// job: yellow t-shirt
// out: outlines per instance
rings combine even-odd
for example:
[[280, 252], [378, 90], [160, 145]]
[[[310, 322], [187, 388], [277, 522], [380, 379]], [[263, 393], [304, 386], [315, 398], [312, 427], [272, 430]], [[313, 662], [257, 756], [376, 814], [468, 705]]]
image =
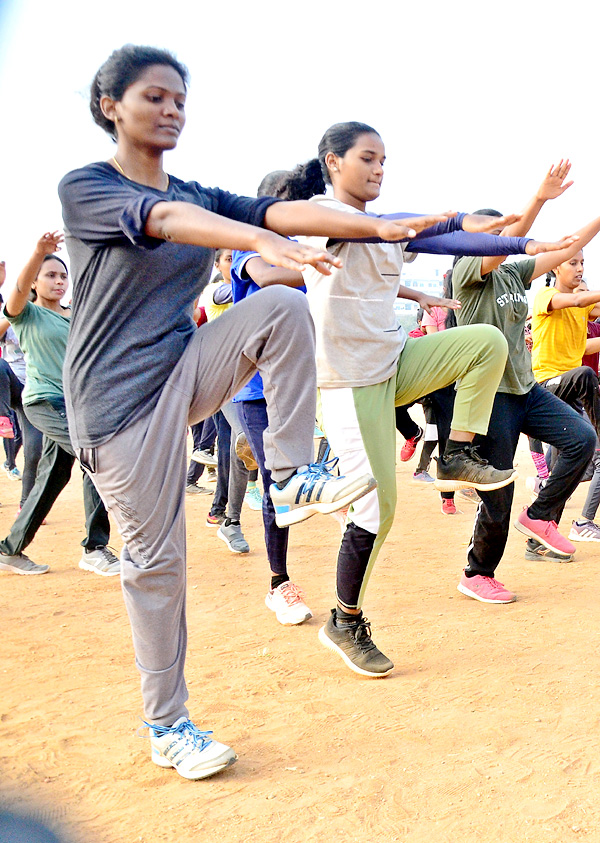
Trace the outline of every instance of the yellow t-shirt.
[[538, 291], [534, 301], [532, 323], [533, 346], [532, 351], [532, 368], [537, 381], [541, 382], [581, 366], [587, 338], [587, 324], [590, 312], [594, 309], [595, 304], [584, 307], [572, 307], [549, 311], [548, 306], [552, 298], [558, 291], [553, 287], [547, 287]]
[[204, 307], [207, 317], [207, 321], [211, 321], [221, 315], [233, 305], [233, 302], [222, 304], [215, 304], [213, 297], [215, 291], [224, 283], [223, 280], [209, 283], [204, 289], [199, 300], [199, 305]]

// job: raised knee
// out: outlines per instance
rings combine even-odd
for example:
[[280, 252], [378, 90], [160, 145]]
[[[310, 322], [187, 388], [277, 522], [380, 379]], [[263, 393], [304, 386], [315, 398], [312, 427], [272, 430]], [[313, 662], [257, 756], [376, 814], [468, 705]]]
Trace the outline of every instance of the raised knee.
[[275, 284], [260, 291], [263, 298], [263, 303], [270, 308], [282, 308], [289, 312], [309, 312], [308, 303], [305, 295], [297, 289], [292, 288], [279, 284]]
[[598, 389], [598, 377], [590, 367], [586, 366], [581, 366], [583, 367], [579, 367], [578, 376], [583, 382], [585, 385], [586, 389]]
[[478, 335], [478, 340], [482, 347], [489, 349], [494, 354], [506, 357], [508, 354], [508, 344], [506, 339], [500, 330], [495, 326], [484, 324], [470, 326]]

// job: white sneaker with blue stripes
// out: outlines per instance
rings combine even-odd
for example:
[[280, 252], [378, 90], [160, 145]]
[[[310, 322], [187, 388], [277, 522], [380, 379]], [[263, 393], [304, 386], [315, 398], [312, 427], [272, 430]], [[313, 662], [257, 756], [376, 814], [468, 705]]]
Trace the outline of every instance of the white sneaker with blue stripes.
[[201, 731], [188, 718], [180, 717], [170, 728], [144, 722], [149, 729], [152, 752], [152, 761], [159, 766], [165, 768], [174, 768], [183, 777], [189, 780], [196, 780], [212, 776], [234, 763], [238, 756], [231, 748], [210, 738], [212, 731]]
[[376, 488], [377, 482], [372, 476], [367, 474], [356, 478], [341, 476], [334, 476], [331, 471], [337, 463], [337, 458], [326, 462], [315, 463], [298, 468], [282, 489], [275, 484], [271, 484], [270, 491], [276, 514], [276, 523], [280, 528], [304, 521], [316, 513], [330, 514], [349, 505]]

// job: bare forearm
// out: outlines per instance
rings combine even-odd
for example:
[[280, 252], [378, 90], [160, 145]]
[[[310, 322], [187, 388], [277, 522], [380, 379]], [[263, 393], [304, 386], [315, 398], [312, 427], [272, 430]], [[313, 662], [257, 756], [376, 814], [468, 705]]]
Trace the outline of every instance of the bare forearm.
[[245, 266], [245, 269], [248, 275], [256, 285], [262, 288], [276, 284], [288, 286], [296, 288], [303, 286], [304, 283], [302, 274], [293, 270], [287, 270], [280, 267], [274, 267], [269, 265], [259, 257], [249, 258]]
[[145, 232], [148, 236], [176, 243], [182, 243], [213, 248], [230, 248], [245, 251], [258, 250], [258, 240], [261, 230], [254, 226], [232, 220], [187, 202], [160, 202], [153, 207], [148, 216], [145, 227]]
[[[556, 292], [552, 297], [548, 305], [548, 311], [561, 310], [567, 308], [586, 308], [592, 305], [597, 305], [600, 301], [600, 291], [584, 291], [573, 293], [566, 293]], [[593, 310], [590, 315], [595, 315]]]
[[575, 233], [579, 239], [567, 248], [552, 252], [545, 253], [536, 257], [536, 261], [535, 268], [532, 280], [545, 274], [571, 258], [587, 245], [600, 231], [600, 216], [583, 227]]
[[594, 354], [600, 351], [600, 337], [596, 337], [592, 338], [588, 338], [586, 342], [585, 351], [586, 355]]
[[38, 274], [44, 258], [45, 253], [36, 249], [31, 257], [19, 275], [15, 286], [8, 295], [5, 306], [8, 314], [13, 317], [19, 315], [24, 309], [29, 299], [30, 292]]
[[522, 213], [521, 219], [513, 223], [502, 230], [502, 236], [526, 236], [530, 230], [541, 209], [545, 203], [545, 199], [541, 199], [536, 195], [530, 201], [524, 209]]
[[398, 289], [397, 298], [401, 298], [417, 302], [419, 299], [421, 294], [418, 290], [407, 287], [401, 284]]
[[366, 236], [377, 236], [380, 223], [378, 218], [363, 214], [357, 214], [337, 211], [308, 201], [277, 202], [268, 208], [265, 217], [265, 226], [269, 229], [285, 236], [303, 235], [308, 236], [325, 236], [329, 238], [347, 238]]

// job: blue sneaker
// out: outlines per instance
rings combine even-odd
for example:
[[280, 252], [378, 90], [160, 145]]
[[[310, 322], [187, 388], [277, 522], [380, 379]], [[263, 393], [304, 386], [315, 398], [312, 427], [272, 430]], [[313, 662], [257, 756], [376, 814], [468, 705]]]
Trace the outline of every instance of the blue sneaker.
[[262, 494], [256, 485], [247, 489], [244, 498], [244, 502], [248, 505], [251, 510], [258, 511], [262, 510]]
[[212, 731], [201, 731], [187, 718], [181, 717], [170, 728], [144, 722], [144, 726], [148, 727], [152, 750], [152, 761], [159, 766], [165, 768], [174, 768], [183, 777], [190, 780], [197, 780], [211, 776], [234, 763], [237, 759], [236, 753], [230, 748], [210, 738]]
[[5, 462], [2, 467], [5, 472], [9, 478], [13, 480], [18, 481], [22, 480], [22, 475], [18, 468], [15, 465], [11, 470], [8, 466], [7, 462]]
[[300, 467], [282, 489], [276, 484], [271, 484], [270, 493], [275, 509], [277, 526], [283, 527], [303, 521], [317, 513], [330, 514], [347, 506], [376, 488], [377, 482], [371, 475], [365, 475], [355, 478], [340, 476], [334, 476], [331, 472], [338, 462], [337, 458], [326, 462], [315, 463]]

